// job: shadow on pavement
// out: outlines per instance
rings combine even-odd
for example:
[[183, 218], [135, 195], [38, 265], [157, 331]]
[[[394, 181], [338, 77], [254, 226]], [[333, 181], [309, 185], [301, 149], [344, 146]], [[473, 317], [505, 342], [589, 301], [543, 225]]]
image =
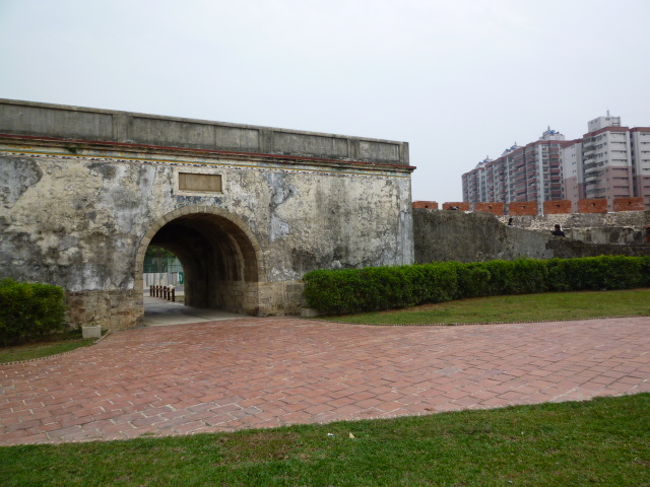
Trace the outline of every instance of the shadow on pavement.
[[159, 298], [144, 296], [144, 326], [149, 327], [196, 323], [243, 318], [247, 316], [216, 309], [205, 309], [186, 306], [181, 303], [165, 301]]

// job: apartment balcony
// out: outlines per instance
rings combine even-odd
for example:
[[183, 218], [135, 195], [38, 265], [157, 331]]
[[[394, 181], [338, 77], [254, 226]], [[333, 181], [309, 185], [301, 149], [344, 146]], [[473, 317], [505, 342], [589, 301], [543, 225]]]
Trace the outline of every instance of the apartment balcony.
[[602, 188], [601, 183], [600, 181], [593, 181], [585, 183], [585, 189], [588, 191], [594, 191], [602, 189], [604, 190], [604, 188]]
[[585, 164], [584, 166], [584, 170], [587, 171], [591, 169], [596, 167], [600, 167], [602, 164], [602, 163], [595, 161], [594, 162], [590, 162]]
[[593, 169], [585, 171], [585, 179], [587, 179], [595, 177], [600, 177], [603, 175], [604, 171], [603, 169]]

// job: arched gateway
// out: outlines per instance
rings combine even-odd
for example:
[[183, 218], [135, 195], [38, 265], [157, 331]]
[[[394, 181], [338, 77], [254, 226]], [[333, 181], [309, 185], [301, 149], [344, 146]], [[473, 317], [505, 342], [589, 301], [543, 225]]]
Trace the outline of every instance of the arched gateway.
[[139, 326], [143, 316], [143, 259], [149, 244], [167, 248], [180, 258], [186, 273], [187, 304], [259, 315], [298, 314], [305, 305], [302, 276], [313, 269], [412, 264], [413, 248], [410, 178], [408, 143], [290, 130], [0, 99], [0, 277], [57, 284], [66, 290], [71, 325], [94, 323], [115, 330]]
[[254, 236], [245, 223], [238, 217], [218, 208], [203, 206], [186, 206], [170, 212], [155, 222], [141, 240], [135, 262], [136, 289], [142, 289], [142, 277], [145, 252], [151, 244], [167, 249], [176, 255], [182, 263], [186, 278], [185, 293], [185, 305], [202, 308], [217, 308], [239, 313], [256, 315], [260, 312], [259, 301], [259, 284], [266, 280], [261, 249]]

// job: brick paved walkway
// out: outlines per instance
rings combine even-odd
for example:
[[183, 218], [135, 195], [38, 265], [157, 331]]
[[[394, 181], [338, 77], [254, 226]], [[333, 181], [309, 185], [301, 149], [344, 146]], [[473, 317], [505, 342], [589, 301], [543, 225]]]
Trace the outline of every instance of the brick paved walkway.
[[650, 317], [559, 323], [446, 327], [374, 327], [332, 324], [295, 319], [255, 318], [208, 323], [133, 330], [113, 334], [96, 345], [56, 357], [26, 363], [0, 365], [0, 445], [131, 438], [146, 435], [170, 435], [350, 419], [398, 416], [541, 402], [588, 399], [600, 395], [618, 395], [650, 391]]

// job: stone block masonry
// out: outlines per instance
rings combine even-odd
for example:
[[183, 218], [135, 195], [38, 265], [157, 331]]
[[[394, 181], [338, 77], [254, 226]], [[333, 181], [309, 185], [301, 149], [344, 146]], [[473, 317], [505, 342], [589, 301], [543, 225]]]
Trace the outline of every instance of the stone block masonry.
[[[525, 251], [510, 253], [506, 250], [504, 256], [510, 255], [529, 256], [538, 255], [542, 256], [548, 254], [539, 250], [539, 245], [546, 245], [548, 235], [558, 223], [565, 232], [567, 239], [579, 241], [587, 245], [599, 245], [610, 246], [600, 248], [601, 253], [616, 252], [628, 252], [619, 246], [626, 245], [644, 245], [650, 241], [650, 211], [632, 210], [632, 208], [644, 208], [641, 198], [620, 198], [614, 200], [616, 212], [603, 212], [603, 208], [607, 208], [607, 199], [587, 200], [582, 209], [587, 211], [582, 213], [571, 213], [573, 203], [569, 200], [555, 200], [544, 202], [544, 214], [538, 214], [536, 202], [514, 202], [509, 204], [510, 212], [500, 213], [498, 205], [504, 203], [472, 203], [474, 211], [494, 214], [503, 225], [512, 220], [512, 228], [540, 231], [543, 237], [540, 241], [526, 233], [524, 240], [532, 240], [536, 242], [533, 247], [525, 245], [521, 248], [538, 248], [530, 254]], [[472, 245], [468, 247], [462, 252], [455, 248], [453, 253], [441, 250], [442, 254], [435, 254], [437, 258], [455, 254], [471, 260], [472, 256], [493, 255], [499, 258], [499, 250], [472, 249]], [[556, 253], [564, 255], [588, 255], [596, 247], [582, 248], [575, 245], [569, 249], [558, 249], [561, 244], [550, 242], [557, 247]], [[419, 238], [434, 239], [431, 234], [418, 232], [416, 227], [415, 240], [416, 258], [421, 244], [429, 246], [431, 242], [420, 242]], [[466, 230], [458, 221], [458, 226], [439, 227], [445, 232], [464, 234]], [[436, 238], [438, 248], [445, 249], [444, 239], [439, 234]], [[434, 210], [423, 205], [413, 204], [414, 210]], [[634, 255], [645, 250], [639, 249], [629, 251]], [[449, 203], [446, 205], [455, 205], [458, 203]]]
[[38, 103], [14, 100], [0, 99], [0, 133], [12, 134], [98, 141], [171, 147], [179, 147], [256, 154], [265, 154], [395, 164], [408, 166], [409, 160], [408, 143], [377, 139], [365, 138], [218, 122], [167, 117], [155, 115]]
[[[622, 212], [594, 213], [550, 214], [531, 216], [519, 216], [514, 218], [514, 222], [517, 227], [533, 230], [541, 230], [545, 231], [553, 229], [555, 224], [560, 224], [563, 229], [579, 230], [594, 235], [594, 232], [606, 232], [616, 228], [621, 229], [626, 228], [636, 233], [641, 232], [650, 222], [650, 211], [626, 211]], [[508, 216], [498, 218], [504, 225], [508, 220]]]
[[256, 315], [298, 314], [302, 306], [302, 275], [313, 269], [412, 264], [413, 246], [410, 172], [406, 143], [107, 111], [101, 110], [0, 100], [0, 268], [5, 276], [60, 285], [67, 291], [71, 324], [98, 324], [113, 330], [138, 326], [143, 316], [143, 260], [148, 245], [158, 245], [175, 253], [186, 271], [185, 296], [187, 304]]
[[[413, 209], [414, 237], [416, 263], [426, 263], [436, 261], [454, 261], [471, 262], [497, 259], [538, 258], [545, 259], [557, 257], [566, 258], [605, 255], [650, 255], [650, 246], [644, 242], [644, 222], [650, 221], [650, 212], [624, 212], [617, 214], [563, 214], [539, 216], [515, 216], [513, 227], [504, 224], [510, 217], [498, 217], [480, 212], [472, 213]], [[555, 237], [550, 235], [555, 223], [563, 225], [568, 238]], [[619, 226], [604, 225], [605, 221], [613, 222]], [[625, 223], [634, 224], [633, 228], [620, 226]], [[600, 222], [601, 226], [583, 227], [579, 225], [596, 225]]]

